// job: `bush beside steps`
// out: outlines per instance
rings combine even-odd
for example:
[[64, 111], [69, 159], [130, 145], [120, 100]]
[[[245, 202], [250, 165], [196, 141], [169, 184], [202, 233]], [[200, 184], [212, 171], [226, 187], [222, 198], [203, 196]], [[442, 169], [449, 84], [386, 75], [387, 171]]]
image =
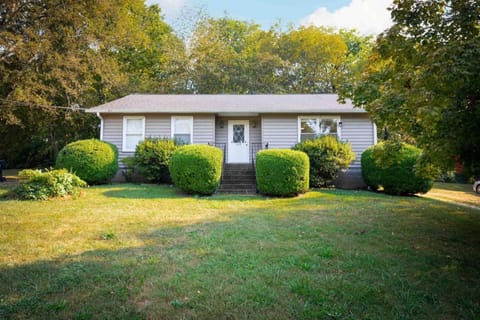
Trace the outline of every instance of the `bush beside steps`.
[[170, 159], [169, 168], [170, 174], [174, 185], [183, 191], [190, 194], [209, 195], [213, 194], [218, 188], [220, 184], [223, 159], [223, 153], [221, 149], [212, 146], [204, 145], [186, 145], [177, 149]]
[[309, 158], [304, 152], [285, 149], [271, 149], [269, 150], [263, 150], [258, 153], [256, 157], [256, 171], [257, 187], [260, 193], [267, 195], [280, 196], [286, 197], [295, 196], [301, 193], [308, 191], [309, 185]]

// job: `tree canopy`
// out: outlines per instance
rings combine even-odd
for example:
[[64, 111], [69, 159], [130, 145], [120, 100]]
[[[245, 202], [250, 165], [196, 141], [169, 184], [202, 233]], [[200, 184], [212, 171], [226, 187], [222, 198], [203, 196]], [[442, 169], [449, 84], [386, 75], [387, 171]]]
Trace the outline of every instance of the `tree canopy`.
[[71, 141], [98, 136], [98, 120], [95, 116], [79, 112], [79, 108], [88, 108], [134, 92], [161, 93], [336, 93], [338, 83], [348, 74], [353, 61], [362, 54], [363, 47], [358, 45], [366, 40], [353, 32], [340, 32], [320, 27], [306, 27], [282, 29], [278, 26], [263, 31], [257, 23], [236, 20], [228, 17], [218, 18], [202, 17], [194, 25], [191, 36], [183, 42], [162, 18], [161, 10], [157, 5], [149, 6], [142, 0], [105, 0], [100, 2], [91, 0], [8, 0], [0, 3], [0, 158], [7, 160], [12, 167], [48, 166], [53, 163], [59, 149]]
[[406, 0], [395, 0], [391, 9], [394, 25], [378, 37], [371, 54], [357, 62], [353, 72], [348, 75], [340, 91], [343, 97], [351, 98], [356, 106], [364, 106], [377, 123], [414, 137], [418, 144], [423, 147], [431, 160], [444, 167], [450, 167], [454, 161], [462, 161], [467, 167], [478, 175], [480, 167], [480, 117], [479, 99], [480, 95], [480, 66], [479, 62], [480, 50], [480, 7], [477, 1], [465, 0], [426, 0], [422, 1]]
[[96, 136], [98, 121], [94, 116], [77, 112], [78, 107], [90, 107], [135, 91], [171, 92], [184, 85], [174, 77], [183, 72], [173, 62], [185, 56], [184, 46], [160, 16], [160, 9], [156, 6], [146, 6], [142, 0], [77, 1], [73, 0], [6, 0], [0, 4], [0, 158], [7, 159], [11, 166], [27, 166], [48, 165], [53, 161], [59, 148], [74, 140]]

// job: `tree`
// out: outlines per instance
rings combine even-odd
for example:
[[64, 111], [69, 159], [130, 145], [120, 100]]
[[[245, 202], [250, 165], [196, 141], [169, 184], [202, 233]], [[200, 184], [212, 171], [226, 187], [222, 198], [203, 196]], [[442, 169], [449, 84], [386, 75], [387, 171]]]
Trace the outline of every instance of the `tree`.
[[282, 34], [280, 38], [279, 54], [282, 59], [287, 62], [281, 73], [284, 86], [292, 93], [329, 93], [336, 92], [336, 83], [347, 55], [347, 45], [341, 35], [325, 28], [310, 26], [291, 30], [287, 33]]
[[259, 25], [236, 20], [225, 17], [219, 19], [207, 18], [200, 21], [194, 31], [190, 46], [192, 67], [192, 75], [193, 91], [197, 93], [246, 93], [275, 92], [279, 90], [275, 80], [275, 72], [281, 64], [280, 58], [273, 54], [270, 45], [275, 42], [275, 36], [273, 32], [266, 32], [261, 30]]
[[414, 137], [419, 145], [424, 148], [430, 159], [443, 167], [449, 167], [456, 159], [460, 159], [466, 166], [480, 174], [480, 110], [479, 106], [480, 90], [480, 65], [477, 60], [480, 55], [480, 31], [478, 27], [480, 20], [480, 7], [477, 1], [467, 0], [426, 0], [422, 1], [406, 0], [395, 0], [391, 9], [394, 25], [378, 37], [375, 47], [370, 55], [362, 62], [363, 66], [350, 79], [350, 85], [342, 88], [342, 96], [351, 98], [356, 106], [364, 106], [379, 125], [385, 125]]
[[159, 7], [146, 7], [143, 0], [109, 0], [101, 1], [87, 0], [83, 1], [67, 0], [10, 0], [0, 2], [0, 158], [9, 160], [10, 165], [34, 166], [52, 163], [59, 149], [72, 140], [97, 136], [98, 119], [93, 115], [76, 112], [78, 106], [89, 107], [135, 91], [146, 90], [156, 92], [174, 91], [177, 86], [182, 87], [183, 83], [176, 85], [171, 75], [176, 74], [175, 59], [180, 56], [184, 46], [174, 37], [171, 29], [161, 20]]
[[160, 6], [154, 5], [147, 7], [142, 4], [136, 7], [134, 14], [136, 20], [133, 26], [141, 29], [143, 33], [142, 41], [138, 42], [127, 43], [121, 47], [115, 55], [120, 65], [120, 70], [128, 76], [128, 84], [124, 91], [131, 92], [166, 93], [184, 92], [186, 88], [188, 65], [188, 59], [185, 49], [184, 43], [173, 33], [173, 29], [165, 22], [162, 19]]

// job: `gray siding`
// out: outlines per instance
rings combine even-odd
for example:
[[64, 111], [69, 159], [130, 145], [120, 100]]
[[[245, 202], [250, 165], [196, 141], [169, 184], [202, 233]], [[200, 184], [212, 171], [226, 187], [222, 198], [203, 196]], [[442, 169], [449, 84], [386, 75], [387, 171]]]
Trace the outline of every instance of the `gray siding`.
[[374, 134], [374, 126], [370, 119], [365, 115], [342, 115], [341, 119], [342, 121], [341, 136], [342, 140], [350, 142], [353, 150], [356, 154], [356, 160], [351, 164], [350, 168], [359, 168], [360, 164], [361, 154], [369, 147], [375, 143]]
[[270, 149], [275, 148], [290, 148], [296, 144], [298, 139], [298, 119], [297, 115], [262, 115], [262, 144], [264, 145], [268, 143]]
[[163, 114], [147, 114], [145, 120], [146, 124], [145, 133], [145, 137], [163, 138], [167, 137], [171, 137], [171, 116]]
[[215, 115], [194, 115], [193, 124], [193, 143], [198, 144], [215, 144]]
[[[117, 146], [119, 153], [119, 159], [120, 160], [128, 156], [133, 155], [133, 152], [122, 152], [123, 134], [123, 115], [117, 114], [106, 114], [102, 115], [103, 119], [104, 119], [103, 124], [103, 140], [111, 143]], [[123, 168], [123, 162], [119, 161], [119, 165]]]

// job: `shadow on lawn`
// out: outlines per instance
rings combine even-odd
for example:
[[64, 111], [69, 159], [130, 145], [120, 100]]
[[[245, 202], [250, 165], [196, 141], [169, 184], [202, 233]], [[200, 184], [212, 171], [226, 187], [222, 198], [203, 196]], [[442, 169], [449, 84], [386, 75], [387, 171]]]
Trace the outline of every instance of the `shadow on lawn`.
[[266, 198], [259, 194], [251, 195], [220, 194], [216, 194], [209, 196], [204, 196], [192, 195], [181, 192], [180, 190], [172, 185], [144, 184], [120, 184], [119, 186], [113, 185], [105, 186], [109, 189], [101, 194], [107, 197], [131, 199], [179, 199], [186, 198], [190, 199], [223, 201], [232, 201], [230, 200], [243, 201], [262, 200]]

